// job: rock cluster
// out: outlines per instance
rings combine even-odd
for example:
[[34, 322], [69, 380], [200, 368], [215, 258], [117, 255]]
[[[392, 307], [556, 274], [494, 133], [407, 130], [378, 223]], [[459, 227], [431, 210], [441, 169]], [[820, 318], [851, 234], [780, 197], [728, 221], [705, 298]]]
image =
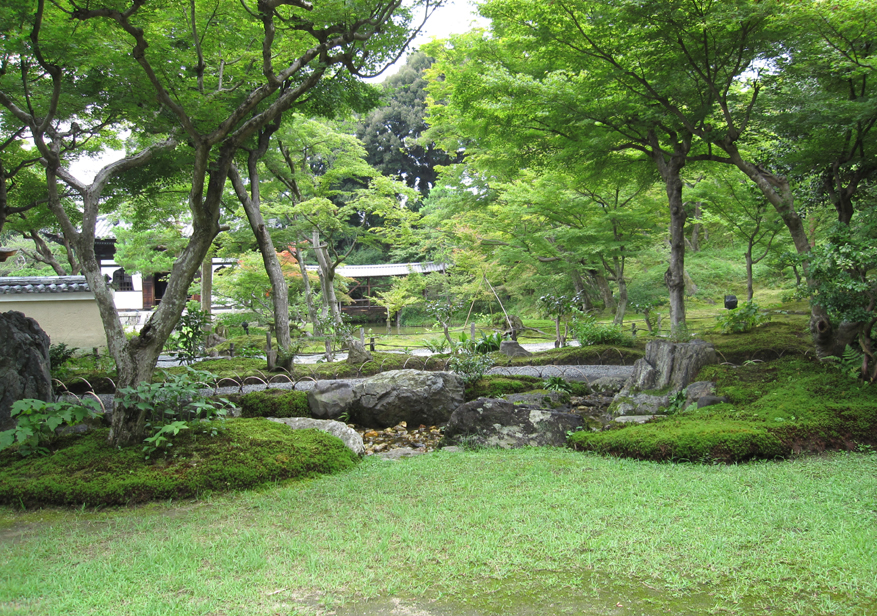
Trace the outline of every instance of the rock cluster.
[[347, 420], [358, 425], [379, 429], [395, 426], [404, 421], [411, 425], [435, 425], [447, 422], [454, 410], [464, 402], [463, 382], [457, 375], [447, 372], [428, 372], [413, 370], [395, 370], [382, 373], [356, 382], [348, 381], [318, 381], [308, 394], [309, 404], [312, 416], [321, 419], [336, 419], [346, 415]]
[[728, 400], [715, 395], [715, 384], [710, 382], [691, 382], [701, 368], [717, 361], [714, 346], [704, 342], [679, 343], [652, 341], [647, 346], [644, 358], [636, 362], [632, 376], [627, 379], [604, 377], [591, 383], [592, 394], [571, 399], [567, 394], [556, 392], [515, 394], [496, 399], [482, 398], [464, 404], [462, 381], [452, 373], [405, 370], [390, 371], [359, 381], [321, 381], [309, 392], [309, 403], [313, 417], [330, 420], [341, 418], [352, 423], [348, 428], [357, 427], [366, 454], [388, 455], [396, 451], [396, 458], [430, 451], [438, 446], [459, 445], [471, 447], [565, 446], [569, 432], [585, 429], [601, 430], [614, 423], [645, 422], [666, 411], [671, 394], [686, 391], [685, 406], [714, 404]]

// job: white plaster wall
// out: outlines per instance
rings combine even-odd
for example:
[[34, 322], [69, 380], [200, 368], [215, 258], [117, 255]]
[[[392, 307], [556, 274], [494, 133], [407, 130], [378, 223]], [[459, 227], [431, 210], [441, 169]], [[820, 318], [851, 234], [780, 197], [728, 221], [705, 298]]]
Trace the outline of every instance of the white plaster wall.
[[49, 335], [52, 344], [64, 343], [71, 347], [87, 349], [106, 347], [106, 340], [96, 301], [91, 293], [68, 293], [66, 294], [35, 294], [25, 297], [20, 295], [8, 296], [0, 296], [0, 312], [17, 311], [36, 320], [44, 331]]

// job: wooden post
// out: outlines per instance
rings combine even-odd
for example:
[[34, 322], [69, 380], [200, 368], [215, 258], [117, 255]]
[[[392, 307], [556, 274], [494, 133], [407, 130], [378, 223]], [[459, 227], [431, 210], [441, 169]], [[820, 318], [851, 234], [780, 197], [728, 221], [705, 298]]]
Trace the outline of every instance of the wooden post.
[[375, 350], [375, 339], [374, 337], [370, 337], [370, 342], [369, 347], [371, 352], [374, 352]]
[[267, 367], [269, 371], [274, 370], [276, 366], [277, 351], [272, 349], [271, 338], [271, 333], [270, 328], [266, 333], [266, 345]]
[[235, 345], [234, 343], [230, 343], [229, 348], [229, 356], [232, 358], [234, 358], [235, 354]]

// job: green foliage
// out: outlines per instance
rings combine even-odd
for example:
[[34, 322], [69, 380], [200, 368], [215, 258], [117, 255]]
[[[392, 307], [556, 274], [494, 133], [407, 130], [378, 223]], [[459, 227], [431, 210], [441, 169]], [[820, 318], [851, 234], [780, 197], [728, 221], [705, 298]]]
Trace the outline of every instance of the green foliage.
[[449, 363], [449, 367], [462, 378], [466, 384], [480, 380], [484, 375], [495, 363], [493, 359], [488, 355], [478, 353], [473, 350], [465, 350], [453, 356]]
[[573, 389], [570, 383], [566, 381], [563, 377], [557, 376], [552, 376], [543, 381], [542, 387], [546, 390], [551, 391], [571, 393]]
[[151, 436], [144, 439], [145, 445], [143, 450], [146, 454], [147, 458], [158, 449], [165, 449], [174, 445], [170, 438], [177, 435], [183, 430], [189, 429], [188, 423], [178, 420], [166, 424], [162, 426]]
[[668, 401], [668, 405], [663, 411], [668, 415], [672, 415], [686, 410], [685, 404], [687, 400], [686, 390], [681, 390], [671, 394]]
[[488, 334], [482, 333], [480, 338], [476, 338], [462, 331], [458, 342], [454, 342], [451, 346], [453, 351], [457, 353], [461, 353], [465, 352], [483, 354], [494, 352], [499, 350], [503, 339], [502, 335], [499, 331]]
[[837, 223], [831, 230], [825, 242], [819, 243], [808, 257], [810, 264], [810, 275], [816, 284], [813, 300], [816, 304], [823, 307], [836, 319], [853, 322], [871, 322], [877, 315], [877, 248], [877, 208], [872, 207], [861, 212], [847, 225]]
[[76, 404], [65, 402], [48, 403], [38, 399], [24, 399], [13, 402], [9, 416], [18, 418], [16, 427], [0, 433], [0, 452], [17, 444], [17, 453], [24, 458], [33, 454], [44, 455], [49, 453], [48, 446], [56, 439], [56, 430], [63, 426], [74, 426], [86, 419], [97, 417], [100, 406], [96, 400], [87, 398]]
[[[214, 288], [217, 296], [225, 298], [237, 307], [243, 308], [245, 312], [222, 315], [216, 319], [228, 327], [238, 327], [243, 321], [252, 324], [257, 322], [268, 323], [273, 321], [273, 290], [260, 252], [249, 252], [241, 256], [234, 267], [221, 270], [214, 279]], [[286, 283], [292, 323], [306, 323], [306, 312], [299, 305], [304, 299], [304, 284], [300, 267], [294, 257], [287, 250], [276, 254]], [[309, 279], [312, 286], [318, 284], [318, 276], [314, 273], [309, 273]], [[343, 283], [339, 279], [338, 286]]]
[[198, 302], [189, 302], [186, 311], [180, 318], [171, 336], [166, 343], [166, 349], [179, 360], [186, 364], [190, 364], [204, 354], [204, 343], [212, 317], [209, 313], [201, 310]]
[[226, 422], [225, 429], [213, 438], [199, 438], [193, 429], [182, 429], [174, 438], [175, 457], [144, 459], [137, 448], [114, 448], [107, 444], [107, 429], [97, 429], [81, 435], [60, 437], [51, 456], [20, 461], [6, 452], [0, 453], [0, 503], [28, 507], [59, 506], [118, 506], [161, 500], [202, 497], [210, 493], [249, 489], [263, 484], [347, 470], [355, 465], [357, 457], [336, 437], [314, 430], [290, 430], [287, 426], [259, 419], [231, 419]]
[[69, 361], [75, 355], [76, 349], [68, 346], [64, 342], [50, 345], [49, 356], [51, 368], [53, 372]]
[[753, 301], [748, 301], [732, 310], [728, 310], [716, 317], [718, 322], [717, 327], [723, 334], [742, 333], [748, 332], [758, 326], [768, 322], [771, 318], [770, 314], [764, 311]]
[[858, 379], [863, 376], [863, 370], [865, 355], [860, 349], [855, 348], [850, 345], [846, 345], [843, 356], [839, 358], [832, 356], [822, 358], [822, 361], [833, 366], [841, 373], [853, 379]]
[[424, 341], [424, 346], [431, 352], [435, 354], [440, 354], [447, 353], [451, 348], [449, 342], [444, 338], [436, 338]]
[[177, 435], [181, 429], [179, 425], [185, 422], [194, 422], [197, 427], [196, 433], [214, 436], [216, 432], [216, 424], [211, 424], [212, 420], [224, 421], [231, 403], [227, 399], [211, 400], [202, 394], [201, 390], [217, 380], [214, 374], [189, 368], [185, 373], [173, 374], [165, 373], [165, 381], [154, 383], [143, 382], [134, 387], [119, 388], [116, 403], [118, 408], [134, 409], [145, 414], [147, 428], [153, 432], [146, 440], [144, 451], [148, 457], [160, 448], [166, 451], [173, 444], [168, 437]]
[[623, 333], [620, 325], [600, 324], [593, 315], [577, 312], [574, 318], [571, 328], [573, 334], [581, 346], [606, 345], [622, 345], [626, 343], [629, 338]]
[[248, 393], [241, 397], [239, 401], [243, 417], [274, 417], [278, 418], [297, 417], [311, 417], [308, 401], [307, 392], [294, 390], [290, 391], [275, 389], [267, 389], [262, 391]]
[[542, 313], [556, 320], [562, 319], [570, 313], [576, 302], [576, 298], [568, 295], [563, 295], [545, 294], [539, 297], [539, 304]]

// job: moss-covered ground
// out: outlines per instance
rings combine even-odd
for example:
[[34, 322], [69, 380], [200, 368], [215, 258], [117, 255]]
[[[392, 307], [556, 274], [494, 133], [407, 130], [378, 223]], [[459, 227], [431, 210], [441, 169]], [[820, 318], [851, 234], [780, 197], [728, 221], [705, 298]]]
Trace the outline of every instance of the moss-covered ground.
[[877, 388], [866, 386], [834, 367], [798, 353], [770, 361], [750, 360], [741, 365], [726, 364], [707, 367], [697, 376], [698, 380], [711, 380], [717, 382], [717, 393], [731, 399], [728, 403], [696, 409], [688, 409], [643, 425], [631, 425], [599, 433], [581, 432], [571, 435], [570, 442], [575, 448], [641, 459], [736, 462], [755, 458], [764, 459], [782, 458], [804, 451], [823, 451], [827, 449], [851, 449], [874, 446], [877, 442]]
[[290, 430], [287, 426], [261, 419], [234, 419], [226, 421], [215, 436], [208, 436], [194, 423], [174, 437], [170, 448], [155, 452], [148, 459], [139, 445], [117, 450], [106, 444], [108, 429], [97, 429], [84, 434], [62, 437], [52, 444], [49, 456], [21, 458], [13, 449], [0, 452], [0, 503], [28, 508], [52, 505], [81, 506], [125, 505], [150, 501], [199, 497], [214, 493], [246, 489], [266, 484], [351, 469], [358, 459], [339, 439], [315, 430]]

